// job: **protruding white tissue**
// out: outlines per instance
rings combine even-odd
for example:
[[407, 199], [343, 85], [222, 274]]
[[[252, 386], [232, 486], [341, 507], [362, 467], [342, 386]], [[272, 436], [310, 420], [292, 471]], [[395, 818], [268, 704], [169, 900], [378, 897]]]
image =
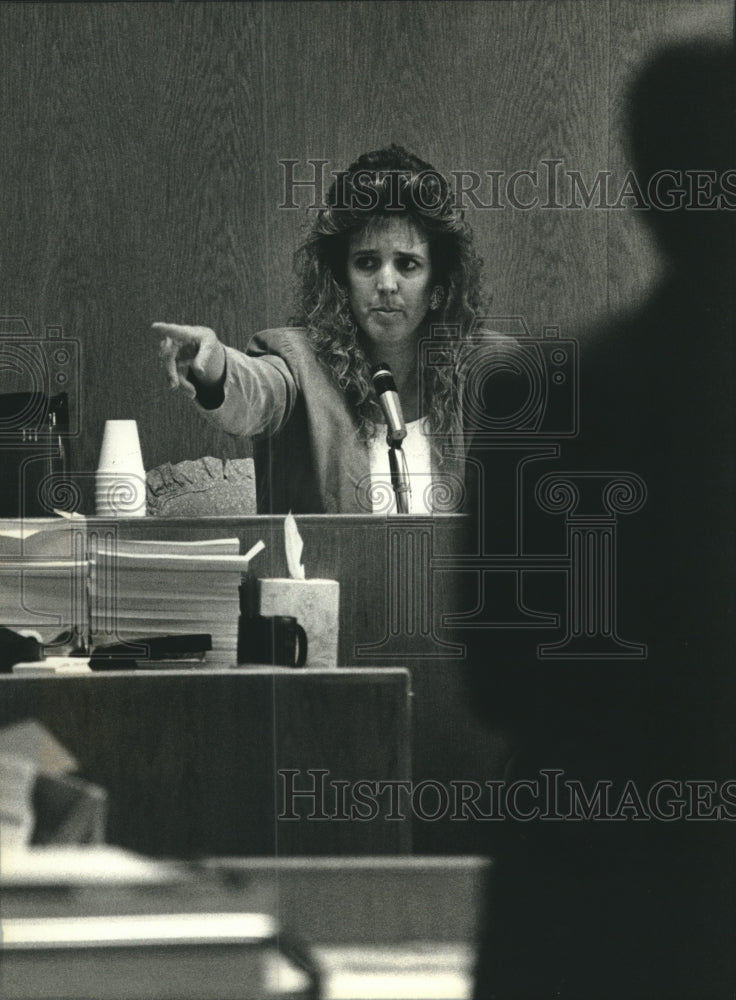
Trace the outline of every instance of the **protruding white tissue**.
[[301, 562], [301, 558], [303, 547], [303, 541], [298, 531], [295, 519], [290, 512], [285, 518], [284, 526], [285, 536], [285, 549], [288, 571], [291, 578], [301, 580], [305, 579], [305, 572], [304, 567]]

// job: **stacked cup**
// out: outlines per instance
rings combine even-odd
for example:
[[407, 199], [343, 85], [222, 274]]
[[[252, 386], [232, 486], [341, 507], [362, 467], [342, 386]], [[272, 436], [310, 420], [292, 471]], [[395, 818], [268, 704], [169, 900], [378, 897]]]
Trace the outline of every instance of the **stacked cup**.
[[96, 513], [101, 516], [133, 517], [146, 515], [146, 480], [136, 420], [107, 420], [105, 426], [96, 476]]

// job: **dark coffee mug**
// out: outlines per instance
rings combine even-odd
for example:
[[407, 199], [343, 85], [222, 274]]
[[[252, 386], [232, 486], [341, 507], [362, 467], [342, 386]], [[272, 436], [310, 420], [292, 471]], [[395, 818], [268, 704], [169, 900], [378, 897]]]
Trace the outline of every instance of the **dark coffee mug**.
[[294, 667], [303, 667], [307, 656], [307, 635], [295, 617], [287, 616], [261, 616], [251, 617], [241, 616], [239, 625], [238, 648], [238, 664], [261, 664]]

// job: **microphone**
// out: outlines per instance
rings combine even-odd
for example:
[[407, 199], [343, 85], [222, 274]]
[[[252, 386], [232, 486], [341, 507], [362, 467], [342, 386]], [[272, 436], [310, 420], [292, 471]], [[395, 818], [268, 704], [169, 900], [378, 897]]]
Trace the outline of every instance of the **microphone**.
[[387, 425], [387, 445], [401, 448], [401, 442], [405, 439], [407, 434], [400, 402], [395, 383], [390, 367], [385, 363], [381, 362], [374, 366], [371, 374], [373, 386]]
[[387, 425], [387, 443], [389, 447], [389, 460], [391, 479], [396, 501], [396, 511], [401, 514], [410, 512], [410, 500], [411, 492], [408, 467], [401, 444], [407, 435], [399, 398], [394, 379], [389, 366], [383, 362], [376, 365], [372, 371], [372, 382]]

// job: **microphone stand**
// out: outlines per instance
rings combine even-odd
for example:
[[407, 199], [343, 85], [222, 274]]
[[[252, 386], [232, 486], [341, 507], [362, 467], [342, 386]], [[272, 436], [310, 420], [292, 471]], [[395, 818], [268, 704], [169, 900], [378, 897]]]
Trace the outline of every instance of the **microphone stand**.
[[401, 446], [401, 438], [392, 438], [389, 434], [386, 439], [389, 446], [389, 461], [391, 481], [395, 496], [397, 514], [410, 514], [410, 500], [411, 492], [408, 468], [405, 455]]

